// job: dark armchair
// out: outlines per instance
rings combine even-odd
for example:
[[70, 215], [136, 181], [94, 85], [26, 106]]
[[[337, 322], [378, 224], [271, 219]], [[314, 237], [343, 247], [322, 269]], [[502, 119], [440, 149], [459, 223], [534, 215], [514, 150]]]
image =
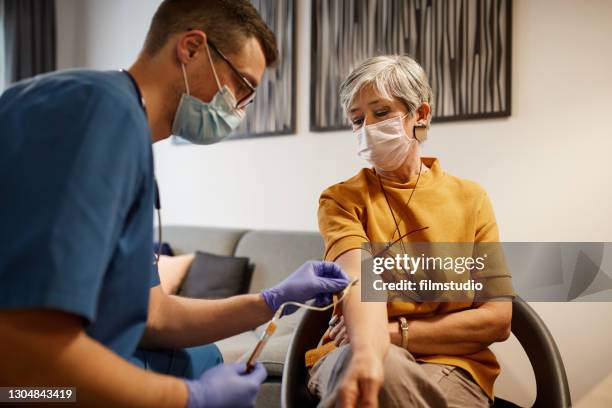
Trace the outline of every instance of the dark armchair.
[[[562, 408], [571, 407], [570, 392], [562, 359], [552, 336], [542, 320], [532, 308], [525, 302], [519, 299], [514, 299], [513, 306], [512, 331], [525, 351], [533, 368], [536, 380], [537, 396], [533, 407]], [[332, 312], [319, 312], [307, 311], [296, 329], [294, 336], [290, 344], [286, 357], [282, 379], [281, 402], [283, 408], [306, 408], [315, 407], [318, 401], [309, 392], [306, 387], [307, 379], [307, 373], [304, 363], [304, 354], [307, 350], [315, 347], [326, 328]], [[500, 398], [496, 398], [493, 407], [516, 407], [516, 405]]]

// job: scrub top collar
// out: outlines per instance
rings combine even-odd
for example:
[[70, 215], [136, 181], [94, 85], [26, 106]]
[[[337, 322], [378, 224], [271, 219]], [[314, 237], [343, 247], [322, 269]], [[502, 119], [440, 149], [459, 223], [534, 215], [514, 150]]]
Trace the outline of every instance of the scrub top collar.
[[[159, 245], [154, 264], [155, 266], [159, 262], [160, 252], [162, 241], [161, 214], [160, 215], [161, 207], [161, 202], [159, 189], [156, 177], [154, 174], [155, 201], [154, 204], [157, 213], [158, 221], [158, 237]], [[144, 99], [137, 83], [133, 76], [126, 69], [121, 69], [120, 71], [127, 75], [135, 89], [141, 108], [147, 117], [147, 113]]]
[[[130, 80], [137, 94], [138, 99], [141, 107], [146, 117], [147, 113], [145, 103], [145, 102], [140, 89], [136, 81], [129, 71], [121, 68], [120, 72], [124, 73]], [[158, 212], [158, 219], [159, 217], [159, 211], [161, 208], [160, 196], [159, 189], [156, 177], [154, 175], [155, 193], [155, 208]], [[161, 238], [161, 232], [160, 235], [160, 240]], [[160, 222], [160, 220], [157, 221]]]
[[145, 114], [146, 116], [147, 114], [145, 102], [140, 89], [136, 81], [129, 71], [121, 68], [120, 72], [121, 72], [127, 75], [127, 76], [130, 80], [137, 94], [138, 99], [141, 107]]

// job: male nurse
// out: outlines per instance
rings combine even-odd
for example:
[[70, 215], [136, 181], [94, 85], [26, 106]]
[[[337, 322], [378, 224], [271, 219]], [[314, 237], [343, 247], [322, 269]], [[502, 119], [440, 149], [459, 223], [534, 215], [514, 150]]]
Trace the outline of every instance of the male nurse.
[[[77, 401], [81, 406], [122, 407], [252, 407], [258, 390], [267, 373], [261, 364], [247, 374], [244, 364], [223, 364], [216, 346], [200, 346], [254, 328], [270, 319], [283, 302], [323, 299], [347, 286], [347, 277], [334, 263], [308, 262], [275, 287], [259, 293], [218, 300], [187, 299], [163, 294], [152, 260], [152, 218], [155, 195], [151, 144], [174, 134], [199, 145], [219, 142], [240, 123], [266, 68], [277, 60], [276, 39], [248, 0], [164, 0], [154, 16], [141, 54], [129, 70], [104, 72], [76, 70], [53, 73], [15, 84], [0, 97], [0, 386], [76, 386]], [[194, 183], [207, 174], [194, 175]]]

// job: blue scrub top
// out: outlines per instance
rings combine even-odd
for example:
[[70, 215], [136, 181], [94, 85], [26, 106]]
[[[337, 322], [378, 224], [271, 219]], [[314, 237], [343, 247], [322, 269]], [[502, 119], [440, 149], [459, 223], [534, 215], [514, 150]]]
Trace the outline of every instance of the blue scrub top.
[[43, 308], [64, 311], [84, 318], [87, 334], [127, 359], [133, 354], [144, 331], [150, 287], [159, 284], [159, 277], [152, 261], [154, 183], [151, 133], [140, 101], [138, 89], [125, 72], [102, 72], [82, 70], [70, 70], [41, 76], [18, 83], [4, 92], [0, 100], [0, 309]]

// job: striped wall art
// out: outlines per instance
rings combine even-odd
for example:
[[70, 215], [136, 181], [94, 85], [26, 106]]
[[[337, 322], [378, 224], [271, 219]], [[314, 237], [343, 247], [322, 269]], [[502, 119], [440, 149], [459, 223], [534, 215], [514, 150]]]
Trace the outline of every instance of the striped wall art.
[[434, 94], [434, 122], [509, 116], [511, 105], [511, 0], [312, 0], [311, 108], [310, 123], [311, 130], [318, 131], [344, 129], [349, 126], [339, 104], [338, 86], [359, 62], [371, 56], [385, 54], [408, 54], [417, 60], [427, 72]]

